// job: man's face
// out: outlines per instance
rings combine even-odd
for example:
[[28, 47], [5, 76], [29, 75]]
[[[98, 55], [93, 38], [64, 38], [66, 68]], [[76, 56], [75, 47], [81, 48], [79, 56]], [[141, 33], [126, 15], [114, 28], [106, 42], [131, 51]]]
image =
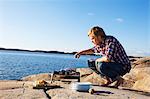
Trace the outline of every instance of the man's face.
[[92, 32], [89, 36], [89, 37], [91, 41], [94, 45], [99, 45], [102, 41], [102, 40], [101, 36], [95, 36]]

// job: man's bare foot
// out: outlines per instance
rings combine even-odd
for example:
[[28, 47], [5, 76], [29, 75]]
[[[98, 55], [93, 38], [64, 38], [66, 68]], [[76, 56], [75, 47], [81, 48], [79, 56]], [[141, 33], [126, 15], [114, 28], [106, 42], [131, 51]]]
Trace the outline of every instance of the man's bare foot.
[[118, 76], [116, 81], [111, 84], [110, 87], [117, 88], [118, 88], [119, 85], [123, 84], [124, 79], [122, 77]]
[[111, 79], [108, 77], [105, 78], [106, 82], [106, 83], [99, 86], [107, 87], [110, 83], [111, 84], [112, 83]]

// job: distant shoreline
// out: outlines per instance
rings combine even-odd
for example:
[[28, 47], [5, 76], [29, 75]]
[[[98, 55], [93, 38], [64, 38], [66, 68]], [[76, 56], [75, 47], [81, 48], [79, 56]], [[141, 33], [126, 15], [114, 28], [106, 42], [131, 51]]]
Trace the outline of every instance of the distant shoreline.
[[[13, 49], [9, 48], [0, 48], [0, 52], [1, 50], [8, 51], [22, 51], [29, 52], [33, 52], [46, 53], [51, 53], [64, 54], [71, 54], [73, 55], [78, 52], [69, 52], [55, 51], [50, 51], [36, 50], [31, 50], [19, 49], [15, 49], [11, 48]], [[142, 56], [127, 56], [130, 58], [142, 58]], [[92, 54], [90, 55], [94, 55], [96, 54]]]
[[34, 52], [47, 53], [53, 53], [66, 54], [75, 54], [77, 52], [68, 52], [54, 51], [50, 51], [36, 50], [28, 50], [20, 49], [16, 49], [4, 48], [0, 48], [0, 52], [1, 50], [10, 51], [21, 51], [30, 52]]

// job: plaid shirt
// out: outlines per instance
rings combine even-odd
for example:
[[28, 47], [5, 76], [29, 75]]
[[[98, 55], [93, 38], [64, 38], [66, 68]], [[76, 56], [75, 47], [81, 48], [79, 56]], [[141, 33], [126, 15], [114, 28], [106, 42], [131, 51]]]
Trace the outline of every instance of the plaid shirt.
[[111, 61], [122, 64], [123, 65], [125, 66], [123, 68], [129, 72], [131, 68], [130, 62], [126, 53], [123, 47], [120, 43], [115, 37], [111, 36], [106, 36], [106, 38], [104, 39], [100, 45], [95, 46], [92, 48], [95, 53], [99, 53], [103, 56], [105, 56]]

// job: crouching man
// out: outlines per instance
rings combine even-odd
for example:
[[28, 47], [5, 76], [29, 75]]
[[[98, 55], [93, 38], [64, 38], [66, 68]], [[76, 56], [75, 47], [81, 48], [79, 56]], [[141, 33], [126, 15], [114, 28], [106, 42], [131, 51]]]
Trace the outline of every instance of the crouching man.
[[123, 47], [120, 43], [115, 37], [106, 35], [104, 31], [101, 27], [96, 26], [92, 28], [91, 28], [89, 32], [88, 31], [88, 35], [91, 41], [94, 45], [94, 47], [89, 49], [83, 50], [75, 54], [75, 58], [79, 58], [81, 56], [79, 55], [89, 54], [98, 53], [102, 55], [102, 57], [96, 59], [95, 62], [96, 70], [107, 82], [103, 85], [100, 86], [108, 86], [112, 83], [116, 81], [115, 85], [112, 86], [114, 87], [118, 87], [122, 82], [123, 84], [123, 80], [121, 76], [125, 75], [126, 73], [130, 71], [131, 67], [130, 62], [126, 53]]

